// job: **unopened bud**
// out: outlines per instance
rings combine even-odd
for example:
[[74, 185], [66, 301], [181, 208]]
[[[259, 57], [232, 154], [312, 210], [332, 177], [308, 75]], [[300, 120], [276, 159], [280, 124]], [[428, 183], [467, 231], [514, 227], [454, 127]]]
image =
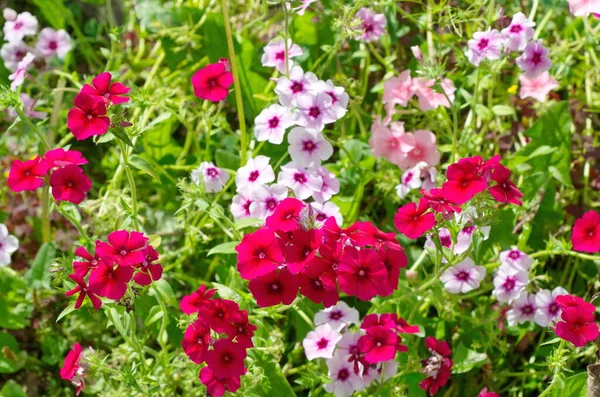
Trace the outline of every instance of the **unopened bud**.
[[6, 21], [12, 21], [16, 20], [17, 16], [17, 12], [14, 10], [10, 8], [5, 8], [3, 11], [3, 16]]
[[411, 50], [416, 59], [420, 62], [424, 61], [423, 60], [423, 54], [418, 46], [413, 46], [412, 45]]

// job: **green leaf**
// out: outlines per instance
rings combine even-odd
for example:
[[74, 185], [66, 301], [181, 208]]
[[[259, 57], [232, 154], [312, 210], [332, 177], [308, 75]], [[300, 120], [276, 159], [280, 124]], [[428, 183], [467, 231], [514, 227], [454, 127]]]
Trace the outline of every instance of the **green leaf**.
[[252, 356], [254, 359], [254, 364], [261, 368], [263, 371], [264, 379], [256, 387], [261, 390], [260, 395], [263, 397], [295, 397], [296, 395], [286, 378], [283, 374], [280, 365], [273, 359], [272, 355], [266, 353], [252, 348]]
[[56, 250], [51, 243], [44, 243], [38, 251], [30, 269], [25, 275], [25, 279], [29, 286], [34, 289], [49, 288], [51, 279], [50, 266], [56, 255]]
[[119, 127], [115, 127], [117, 128], [112, 128], [110, 131], [116, 138], [120, 140], [124, 143], [133, 148], [134, 148], [134, 146], [131, 140], [123, 128]]
[[[121, 336], [127, 337], [128, 323], [128, 319], [123, 323], [121, 315], [114, 307], [105, 307], [105, 313], [107, 317], [110, 321], [115, 327]], [[126, 319], [126, 316], [122, 317]]]
[[33, 312], [33, 305], [28, 297], [29, 290], [23, 278], [18, 275], [11, 269], [5, 267], [0, 269], [0, 328], [11, 329], [21, 329], [30, 325], [29, 319]]
[[240, 158], [238, 155], [219, 149], [215, 151], [215, 157], [216, 165], [222, 168], [236, 170], [240, 165]]
[[261, 219], [255, 218], [243, 218], [238, 220], [237, 220], [234, 225], [236, 230], [240, 230], [249, 227], [257, 228], [263, 225], [265, 221]]
[[156, 293], [157, 299], [161, 299], [167, 304], [172, 306], [176, 306], [177, 302], [175, 296], [171, 287], [165, 279], [161, 279], [153, 283], [153, 289]]
[[554, 183], [550, 182], [547, 187], [537, 212], [530, 223], [531, 233], [528, 240], [528, 244], [531, 248], [542, 250], [547, 246], [545, 242], [552, 233], [556, 232], [563, 223], [564, 211], [560, 203], [556, 199], [556, 191]]
[[153, 166], [145, 160], [137, 155], [133, 154], [128, 157], [128, 163], [134, 167], [140, 170], [145, 172], [155, 179], [160, 180], [159, 176]]
[[27, 397], [27, 395], [24, 391], [21, 385], [14, 381], [15, 380], [9, 379], [4, 385], [0, 391], [0, 397]]
[[53, 28], [57, 30], [65, 28], [66, 16], [69, 12], [64, 5], [62, 0], [32, 0], [34, 4], [38, 6], [42, 15], [50, 24]]
[[564, 389], [561, 394], [560, 392], [557, 397], [583, 397], [587, 396], [587, 387], [588, 375], [586, 372], [582, 372], [575, 375], [569, 377], [565, 380]]
[[23, 367], [25, 363], [26, 353], [21, 351], [15, 338], [15, 337], [10, 334], [4, 332], [0, 332], [0, 373], [12, 373], [16, 372]]
[[74, 302], [69, 305], [60, 313], [55, 322], [57, 323], [63, 318], [67, 315], [76, 310], [74, 306], [75, 306], [75, 302]]
[[153, 306], [148, 315], [144, 323], [147, 327], [148, 326], [159, 320], [164, 316], [164, 312], [160, 306], [161, 305], [156, 305], [154, 306]]
[[207, 256], [210, 256], [216, 254], [235, 254], [236, 252], [235, 247], [241, 242], [228, 242], [217, 245], [208, 251]]
[[500, 116], [516, 115], [515, 114], [515, 110], [513, 107], [506, 105], [496, 105], [492, 107], [492, 111], [495, 115]]
[[487, 354], [477, 352], [473, 350], [466, 348], [461, 342], [456, 350], [454, 350], [453, 355], [454, 366], [453, 367], [452, 372], [456, 374], [465, 373], [470, 371], [475, 368], [479, 368], [487, 362], [489, 361]]

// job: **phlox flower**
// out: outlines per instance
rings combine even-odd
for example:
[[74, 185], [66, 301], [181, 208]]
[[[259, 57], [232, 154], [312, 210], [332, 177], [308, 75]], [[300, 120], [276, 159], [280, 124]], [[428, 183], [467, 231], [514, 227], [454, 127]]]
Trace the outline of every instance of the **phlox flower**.
[[311, 72], [304, 73], [303, 69], [299, 66], [294, 66], [290, 71], [289, 76], [278, 77], [275, 91], [279, 97], [280, 104], [288, 108], [296, 107], [298, 97], [301, 95], [313, 92], [313, 87], [318, 81], [317, 76]]
[[453, 365], [453, 361], [450, 359], [451, 351], [446, 341], [436, 339], [432, 337], [427, 337], [425, 340], [425, 344], [431, 355], [430, 357], [422, 361], [423, 371], [428, 377], [418, 384], [420, 388], [429, 393], [430, 396], [436, 395], [440, 388], [446, 385], [450, 377]]
[[485, 276], [486, 272], [485, 268], [481, 266], [476, 266], [472, 260], [468, 256], [465, 260], [449, 268], [440, 276], [440, 280], [444, 283], [445, 289], [451, 293], [466, 293], [475, 289], [479, 288], [481, 282]]
[[1, 47], [0, 52], [0, 56], [3, 60], [5, 66], [9, 71], [14, 72], [17, 70], [19, 62], [21, 62], [27, 53], [33, 53], [33, 49], [25, 43], [21, 41], [14, 42], [10, 42], [6, 43]]
[[309, 332], [302, 342], [305, 352], [306, 357], [310, 361], [316, 358], [322, 358], [331, 359], [336, 345], [343, 336], [328, 324], [322, 324], [317, 326], [314, 330]]
[[575, 346], [580, 347], [584, 346], [587, 342], [596, 340], [599, 335], [599, 331], [598, 326], [595, 322], [595, 316], [594, 314], [596, 309], [594, 305], [584, 301], [579, 297], [568, 295], [561, 295], [556, 297], [556, 301], [561, 307], [561, 320], [556, 325], [555, 333], [561, 338], [570, 342]]
[[77, 205], [82, 202], [92, 186], [92, 182], [90, 178], [84, 174], [83, 169], [76, 165], [67, 165], [54, 171], [53, 171], [50, 177], [50, 185], [52, 188], [52, 194], [55, 200], [60, 201], [67, 201]]
[[364, 368], [363, 364], [364, 360], [359, 350], [358, 343], [362, 335], [364, 334], [362, 330], [354, 332], [346, 330], [342, 335], [342, 337], [337, 346], [336, 353], [335, 351], [336, 356], [340, 356], [354, 363], [354, 374], [361, 374], [361, 372]]
[[[101, 299], [97, 296], [97, 292], [92, 290], [91, 286], [86, 283], [82, 276], [75, 274], [70, 274], [68, 277], [77, 284], [73, 289], [66, 292], [64, 295], [68, 297], [73, 295], [79, 293], [74, 306], [75, 309], [79, 309], [81, 307], [86, 296], [89, 298], [93, 306], [98, 311], [102, 305]], [[108, 266], [103, 263], [102, 266]]]
[[501, 397], [500, 395], [494, 392], [490, 391], [489, 392], [487, 388], [483, 388], [480, 392], [477, 397]]
[[575, 16], [586, 17], [590, 15], [591, 13], [596, 14], [600, 13], [600, 2], [597, 0], [568, 0], [569, 7], [569, 11]]
[[127, 288], [127, 284], [132, 278], [135, 269], [131, 266], [115, 266], [104, 263], [100, 265], [90, 274], [89, 281], [89, 287], [92, 292], [100, 296], [115, 300], [119, 300], [125, 295]]
[[[282, 39], [272, 39], [263, 49], [264, 52], [261, 59], [262, 65], [268, 67], [275, 67], [280, 73], [285, 74], [287, 73], [286, 68], [292, 68], [294, 64], [290, 58], [301, 56], [303, 52], [301, 47], [292, 43], [291, 39], [286, 40]], [[287, 48], [287, 60], [286, 57], [286, 46]]]
[[361, 8], [356, 12], [356, 16], [362, 21], [362, 25], [363, 31], [360, 37], [363, 41], [367, 42], [371, 42], [376, 40], [380, 38], [385, 32], [387, 22], [384, 14], [377, 14], [372, 10], [365, 8]]
[[216, 289], [207, 289], [206, 285], [201, 285], [198, 289], [192, 293], [183, 297], [180, 303], [180, 309], [186, 314], [190, 314], [198, 312], [200, 309], [209, 304], [210, 301], [216, 292]]
[[501, 266], [500, 267], [494, 277], [493, 281], [494, 287], [493, 294], [499, 302], [509, 303], [519, 296], [529, 282], [529, 276], [527, 272], [523, 270], [518, 270], [511, 267]]
[[293, 161], [300, 165], [305, 167], [318, 166], [321, 162], [330, 158], [333, 153], [333, 147], [324, 137], [320, 131], [310, 129], [306, 129], [302, 127], [295, 127], [290, 132], [288, 136], [288, 151]]
[[184, 333], [184, 336], [181, 342], [182, 347], [186, 355], [196, 364], [202, 364], [205, 360], [205, 355], [210, 345], [210, 329], [207, 323], [202, 319], [198, 319], [188, 326]]
[[435, 211], [447, 215], [461, 212], [461, 207], [450, 201], [446, 199], [445, 195], [442, 189], [433, 188], [428, 191], [424, 189], [420, 191], [422, 192], [424, 198], [428, 200], [430, 207]]
[[549, 92], [559, 87], [558, 83], [547, 71], [540, 74], [536, 77], [531, 78], [524, 74], [522, 74], [519, 78], [521, 85], [519, 92], [519, 97], [522, 99], [529, 97], [533, 98], [540, 102], [545, 102]]
[[270, 158], [265, 156], [259, 155], [254, 158], [250, 158], [244, 166], [238, 169], [235, 179], [238, 191], [245, 187], [255, 187], [261, 185], [267, 184], [275, 180], [275, 176], [273, 170], [270, 164], [269, 165]]
[[495, 200], [502, 203], [509, 203], [517, 205], [522, 205], [522, 200], [523, 194], [510, 179], [511, 171], [506, 167], [500, 164], [496, 164], [492, 169], [491, 178], [496, 184], [490, 188], [490, 193]]
[[108, 131], [110, 124], [110, 120], [107, 116], [107, 112], [106, 103], [96, 97], [81, 93], [75, 96], [74, 101], [75, 108], [70, 109], [68, 115], [68, 120], [67, 125], [77, 140], [83, 140], [95, 135], [103, 135]]
[[6, 20], [3, 28], [4, 34], [4, 39], [9, 42], [19, 42], [26, 36], [31, 36], [37, 34], [38, 22], [37, 18], [28, 12], [24, 12], [17, 15], [14, 19]]
[[380, 289], [379, 295], [383, 297], [391, 295], [398, 287], [400, 275], [400, 269], [406, 267], [407, 263], [407, 258], [403, 251], [389, 248], [379, 249], [378, 253], [387, 271], [387, 278], [386, 283], [383, 284]]
[[296, 197], [302, 200], [306, 199], [316, 192], [320, 191], [323, 185], [323, 181], [314, 168], [306, 168], [292, 161], [280, 167], [280, 171], [277, 182], [293, 190]]
[[198, 312], [198, 317], [204, 320], [212, 330], [218, 333], [229, 332], [232, 327], [231, 322], [233, 315], [239, 311], [239, 307], [237, 303], [231, 300], [219, 299], [212, 299], [201, 306]]
[[257, 327], [249, 322], [248, 313], [246, 310], [239, 310], [231, 316], [231, 325], [230, 330], [227, 331], [230, 340], [234, 340], [241, 345], [246, 348], [250, 348], [254, 346], [252, 339], [254, 335], [254, 331], [256, 331]]
[[385, 106], [388, 113], [392, 113], [395, 105], [399, 105], [403, 107], [407, 106], [410, 99], [414, 96], [416, 88], [413, 82], [410, 69], [401, 72], [398, 77], [392, 77], [385, 81], [384, 86], [384, 91], [382, 101]]
[[369, 140], [369, 144], [372, 149], [373, 156], [378, 157], [383, 157], [403, 169], [408, 168], [406, 159], [407, 157], [406, 152], [414, 147], [410, 144], [412, 141], [405, 132], [403, 122], [398, 122], [392, 123], [388, 128], [380, 119], [376, 119], [371, 126], [371, 136]]
[[[437, 235], [439, 242], [442, 247], [447, 248], [453, 252], [454, 252], [454, 243], [451, 236], [450, 231], [446, 228], [438, 228], [438, 233]], [[433, 240], [435, 236], [431, 234], [427, 234], [426, 241], [424, 245], [425, 248], [429, 248], [436, 249], [436, 246]], [[444, 258], [441, 259], [445, 263], [448, 261]]]
[[366, 366], [363, 371], [362, 376], [366, 388], [374, 382], [378, 383], [382, 381], [385, 382], [394, 377], [397, 373], [399, 364], [395, 359], [391, 359], [374, 366]]
[[332, 98], [327, 93], [321, 92], [314, 94], [303, 94], [298, 96], [297, 99], [298, 115], [297, 124], [308, 129], [314, 129], [319, 131], [323, 130], [325, 124], [333, 123], [337, 120], [337, 116], [332, 104]]
[[238, 190], [236, 195], [232, 198], [231, 211], [234, 217], [234, 219], [238, 220], [243, 218], [247, 218], [251, 216], [250, 207], [254, 201], [253, 190], [252, 185], [241, 188]]
[[251, 280], [255, 278], [269, 273], [278, 268], [283, 262], [283, 255], [281, 249], [279, 240], [272, 229], [262, 228], [253, 233], [245, 235], [240, 243], [234, 248], [238, 252], [237, 259], [237, 268], [240, 273], [241, 277], [247, 280]]
[[379, 290], [379, 286], [387, 280], [387, 271], [383, 263], [376, 250], [369, 248], [363, 248], [359, 251], [351, 246], [344, 248], [340, 261], [338, 272], [338, 282], [341, 291], [351, 296], [355, 296], [361, 300], [369, 300], [378, 295]]
[[579, 251], [593, 253], [600, 252], [600, 214], [595, 211], [591, 210], [587, 212], [580, 218], [575, 221], [572, 232], [571, 239], [574, 250]]
[[[85, 277], [92, 270], [93, 270], [99, 266], [99, 264], [104, 262], [104, 259], [96, 253], [93, 255], [83, 246], [79, 246], [75, 251], [75, 256], [81, 257], [84, 261], [73, 261], [73, 267], [76, 275], [81, 277]], [[96, 240], [96, 247], [100, 241]]]
[[400, 198], [404, 198], [412, 190], [422, 188], [426, 190], [434, 188], [437, 175], [437, 169], [433, 167], [428, 167], [427, 163], [423, 162], [419, 162], [413, 167], [405, 171], [401, 178], [401, 183], [396, 186], [396, 193]]
[[316, 325], [328, 323], [334, 330], [341, 331], [346, 326], [350, 324], [359, 324], [359, 314], [357, 310], [348, 306], [344, 301], [340, 301], [335, 305], [327, 308], [316, 313], [314, 319], [314, 324]]
[[228, 69], [228, 64], [225, 62], [218, 62], [216, 63], [207, 65], [207, 66], [195, 72], [191, 79], [195, 97], [213, 102], [219, 102], [226, 99], [229, 93], [229, 88], [233, 83], [233, 75]]
[[339, 193], [340, 189], [340, 183], [333, 172], [331, 172], [324, 166], [317, 166], [316, 169], [317, 175], [322, 178], [323, 183], [321, 189], [317, 191], [312, 194], [313, 199], [317, 202], [324, 202], [329, 200], [335, 194]]
[[287, 197], [288, 190], [284, 185], [278, 184], [273, 184], [269, 186], [263, 185], [256, 187], [253, 193], [253, 197], [254, 199], [249, 208], [251, 217], [264, 220], [273, 213], [280, 202]]
[[43, 158], [47, 161], [49, 168], [64, 167], [70, 165], [83, 165], [88, 163], [88, 160], [83, 157], [82, 153], [78, 151], [72, 150], [66, 150], [62, 148], [56, 148], [45, 153]]
[[163, 268], [161, 264], [156, 262], [159, 258], [159, 254], [152, 246], [148, 245], [144, 250], [145, 260], [139, 264], [135, 266], [138, 271], [134, 276], [133, 279], [137, 284], [143, 286], [151, 284], [154, 281], [161, 279], [163, 272]]
[[11, 90], [16, 92], [18, 88], [22, 85], [24, 81], [28, 71], [35, 58], [34, 54], [28, 52], [23, 58], [17, 65], [15, 72], [9, 75], [8, 80], [12, 81], [11, 86]]
[[306, 263], [306, 267], [297, 275], [300, 288], [300, 293], [316, 303], [323, 303], [325, 307], [329, 307], [337, 303], [339, 299], [337, 284], [336, 275], [331, 266], [330, 262], [323, 258], [316, 256], [312, 256]]
[[503, 267], [508, 267], [512, 268], [516, 270], [521, 270], [528, 271], [531, 267], [533, 263], [533, 259], [528, 255], [521, 251], [515, 248], [505, 251], [501, 252], [499, 256], [500, 262]]
[[335, 218], [338, 224], [343, 224], [343, 218], [338, 205], [333, 202], [327, 202], [321, 203], [315, 202], [311, 202], [310, 205], [313, 211], [316, 223], [319, 226], [323, 225], [326, 220], [331, 217]]
[[89, 366], [87, 361], [86, 354], [93, 351], [92, 347], [84, 351], [82, 347], [79, 343], [75, 343], [65, 358], [63, 365], [60, 371], [60, 375], [62, 379], [70, 381], [76, 388], [75, 395], [78, 396], [84, 388], [85, 384], [85, 376]]
[[112, 78], [111, 74], [107, 72], [103, 72], [95, 77], [90, 84], [85, 84], [82, 88], [81, 92], [87, 95], [101, 99], [108, 104], [118, 105], [119, 104], [128, 102], [130, 98], [123, 96], [131, 90], [120, 82], [111, 82]]
[[471, 199], [474, 195], [487, 189], [488, 185], [484, 178], [479, 175], [476, 166], [468, 161], [460, 161], [449, 166], [446, 174], [447, 180], [443, 185], [442, 190], [445, 197], [448, 201], [458, 204], [462, 204]]
[[557, 287], [551, 291], [545, 289], [539, 290], [535, 296], [535, 301], [536, 311], [534, 319], [537, 324], [544, 327], [555, 323], [561, 313], [561, 306], [556, 302], [556, 298], [561, 295], [568, 295], [568, 293], [563, 287]]
[[205, 353], [205, 359], [208, 366], [214, 373], [214, 375], [217, 379], [237, 377], [243, 375], [246, 371], [244, 364], [244, 360], [246, 357], [246, 349], [242, 346], [227, 339], [220, 339], [214, 343], [213, 348]]
[[277, 206], [272, 214], [266, 218], [266, 227], [276, 230], [287, 232], [297, 229], [300, 221], [302, 211], [305, 207], [305, 204], [301, 201], [295, 198], [284, 198]]
[[454, 93], [456, 89], [452, 81], [448, 79], [443, 79], [440, 84], [445, 93], [435, 92], [431, 87], [435, 85], [435, 80], [430, 80], [422, 78], [414, 78], [413, 82], [415, 93], [418, 99], [419, 108], [423, 111], [433, 110], [441, 106], [449, 108], [452, 106], [449, 100], [453, 102], [454, 100]]
[[322, 232], [318, 229], [307, 229], [299, 228], [289, 233], [287, 239], [285, 248], [283, 249], [285, 256], [286, 265], [289, 271], [295, 275], [303, 271], [306, 267], [308, 261], [315, 256], [322, 243]]
[[226, 171], [217, 167], [211, 162], [202, 162], [197, 169], [193, 170], [191, 174], [191, 179], [196, 185], [200, 185], [201, 178], [206, 192], [211, 193], [221, 191], [230, 178], [230, 174]]
[[[37, 119], [45, 119], [48, 114], [45, 112], [39, 112], [34, 109], [38, 100], [31, 97], [25, 93], [21, 93], [20, 98], [23, 104], [23, 111], [26, 116], [30, 118]], [[12, 109], [11, 108], [8, 112], [10, 117], [17, 117], [17, 112]]]
[[329, 393], [333, 393], [335, 397], [349, 397], [356, 391], [360, 391], [364, 389], [364, 382], [361, 376], [360, 376], [353, 371], [353, 364], [349, 362], [346, 358], [336, 355], [332, 359], [327, 361], [328, 372], [328, 376], [332, 381], [329, 383], [324, 385], [324, 389]]
[[552, 65], [552, 62], [549, 57], [549, 50], [542, 45], [542, 40], [532, 41], [528, 43], [522, 55], [518, 58], [516, 60], [517, 65], [521, 68], [526, 76], [532, 78], [536, 77], [542, 73], [549, 70]]
[[284, 135], [287, 128], [295, 124], [295, 115], [290, 112], [288, 108], [277, 104], [273, 104], [261, 112], [255, 119], [255, 133], [257, 141], [268, 141], [274, 144], [282, 144]]
[[359, 351], [365, 355], [365, 359], [369, 364], [373, 364], [394, 359], [396, 352], [396, 345], [399, 343], [397, 334], [394, 331], [382, 326], [374, 326], [367, 328], [366, 335], [361, 336], [358, 342]]
[[529, 41], [533, 38], [535, 22], [529, 21], [527, 17], [521, 12], [519, 12], [513, 16], [510, 25], [501, 31], [502, 34], [505, 39], [505, 46], [512, 51], [523, 51]]
[[3, 224], [0, 224], [0, 267], [7, 266], [11, 263], [11, 254], [16, 251], [19, 247], [19, 243], [18, 239], [14, 236], [9, 234], [7, 227]]
[[424, 198], [420, 198], [419, 203], [409, 203], [399, 208], [394, 219], [394, 224], [398, 231], [403, 234], [412, 239], [416, 239], [435, 226], [436, 223], [435, 216], [432, 212], [426, 212], [430, 209], [428, 200]]
[[534, 321], [535, 314], [537, 309], [535, 296], [534, 294], [530, 294], [526, 291], [522, 291], [520, 295], [512, 302], [512, 307], [507, 313], [507, 321], [510, 326], [514, 326], [522, 323], [526, 321]]
[[44, 182], [43, 178], [49, 170], [49, 166], [47, 161], [39, 156], [36, 156], [34, 159], [23, 161], [17, 159], [12, 162], [10, 171], [7, 179], [7, 183], [10, 189], [14, 192], [29, 191], [33, 191], [42, 186]]
[[347, 113], [347, 109], [349, 102], [349, 95], [345, 92], [345, 88], [340, 86], [335, 86], [331, 80], [327, 80], [326, 82], [320, 81], [315, 84], [315, 90], [318, 91], [323, 92], [330, 96], [332, 101], [332, 110], [335, 114], [336, 120], [341, 119]]
[[258, 306], [263, 307], [275, 306], [280, 303], [287, 305], [291, 304], [295, 299], [297, 295], [299, 287], [296, 278], [287, 269], [283, 268], [255, 278], [249, 282], [248, 287], [255, 299]]
[[237, 391], [241, 386], [240, 376], [230, 377], [224, 377], [217, 378], [214, 373], [212, 369], [208, 366], [202, 368], [199, 374], [199, 378], [204, 385], [206, 386], [208, 394], [212, 397], [220, 397], [227, 391], [233, 393]]
[[121, 267], [131, 267], [141, 263], [145, 260], [144, 249], [147, 245], [148, 238], [141, 232], [133, 231], [129, 232], [125, 230], [119, 230], [110, 233], [107, 238], [108, 242], [101, 242], [96, 245], [96, 253], [105, 260], [110, 258], [110, 262], [115, 262]]
[[48, 58], [57, 57], [60, 59], [64, 59], [67, 54], [71, 51], [72, 45], [70, 35], [65, 30], [61, 29], [57, 31], [51, 28], [43, 28], [40, 33], [36, 45], [36, 52], [42, 57], [48, 59]]
[[3, 17], [5, 20], [6, 21], [15, 21], [18, 15], [16, 11], [10, 8], [7, 7], [3, 9]]
[[[473, 240], [473, 234], [478, 227], [472, 224], [465, 226], [459, 231], [457, 237], [457, 241], [454, 247], [453, 253], [460, 254], [467, 251]], [[489, 238], [489, 234], [490, 226], [478, 228], [480, 229], [483, 236], [483, 240], [487, 240]]]
[[401, 150], [406, 153], [406, 158], [401, 168], [413, 167], [423, 162], [430, 166], [434, 166], [438, 164], [440, 159], [440, 154], [437, 148], [435, 135], [431, 131], [425, 130], [417, 130], [412, 133], [406, 134], [403, 140], [403, 145], [401, 146]]
[[496, 60], [502, 56], [502, 47], [504, 44], [505, 40], [503, 36], [498, 30], [489, 28], [486, 32], [475, 32], [472, 39], [468, 41], [468, 48], [465, 54], [469, 60], [474, 66], [478, 66], [483, 59]]

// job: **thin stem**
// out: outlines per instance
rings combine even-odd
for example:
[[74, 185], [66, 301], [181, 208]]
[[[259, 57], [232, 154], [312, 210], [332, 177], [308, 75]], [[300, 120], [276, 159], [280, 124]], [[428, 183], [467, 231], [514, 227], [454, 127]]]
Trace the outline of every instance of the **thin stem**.
[[24, 114], [23, 110], [19, 107], [15, 107], [15, 109], [20, 119], [24, 122], [31, 128], [32, 128], [35, 133], [38, 137], [38, 138], [43, 145], [46, 150], [50, 150], [51, 148], [44, 138], [36, 125], [32, 123], [30, 119]]
[[50, 224], [49, 201], [49, 187], [45, 185], [42, 191], [41, 195], [42, 217], [42, 242], [46, 243], [51, 241], [51, 228]]
[[132, 202], [132, 207], [134, 227], [136, 231], [139, 231], [140, 229], [138, 218], [138, 213], [137, 192], [136, 187], [135, 180], [128, 163], [128, 157], [127, 150], [122, 142], [118, 139], [118, 143], [121, 150], [122, 155], [123, 167], [127, 176], [130, 185]]

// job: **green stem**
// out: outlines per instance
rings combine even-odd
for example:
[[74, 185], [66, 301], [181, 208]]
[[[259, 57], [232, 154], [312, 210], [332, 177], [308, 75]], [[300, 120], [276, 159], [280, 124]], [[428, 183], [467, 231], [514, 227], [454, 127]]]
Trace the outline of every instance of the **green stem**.
[[50, 242], [51, 238], [50, 214], [49, 211], [49, 187], [44, 185], [41, 195], [42, 217], [42, 241], [45, 243]]
[[51, 148], [44, 138], [36, 125], [32, 123], [30, 119], [26, 116], [20, 106], [19, 107], [15, 107], [15, 109], [20, 119], [28, 125], [34, 132], [38, 137], [38, 138], [46, 150], [50, 150]]
[[136, 231], [139, 231], [140, 229], [138, 218], [138, 212], [137, 193], [136, 186], [133, 174], [129, 166], [128, 161], [128, 157], [127, 150], [122, 141], [118, 140], [122, 156], [123, 166], [130, 185], [132, 202], [132, 207], [134, 227]]

